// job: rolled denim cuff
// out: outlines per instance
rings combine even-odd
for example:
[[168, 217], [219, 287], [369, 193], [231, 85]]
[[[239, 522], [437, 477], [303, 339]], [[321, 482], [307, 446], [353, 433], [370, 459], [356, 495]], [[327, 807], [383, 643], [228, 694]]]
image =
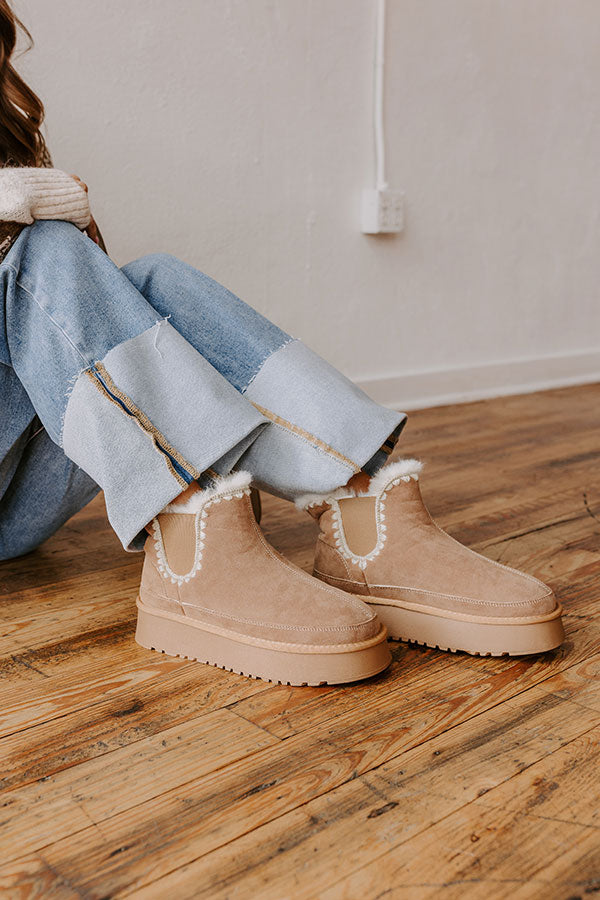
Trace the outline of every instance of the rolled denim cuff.
[[109, 520], [126, 550], [142, 549], [145, 537], [144, 528], [162, 509], [208, 468], [231, 468], [269, 421], [231, 385], [165, 320], [111, 349], [103, 359], [79, 373], [69, 397], [65, 413], [62, 441], [64, 452], [97, 482], [104, 491]]
[[362, 467], [363, 471], [371, 476], [377, 473], [382, 466], [387, 462], [397, 443], [397, 442], [407, 420], [405, 417], [390, 434], [372, 457], [364, 463]]
[[269, 356], [243, 394], [270, 424], [257, 438], [241, 458], [237, 465], [251, 472], [257, 486], [286, 499], [294, 500], [306, 492], [325, 492], [343, 485], [367, 464], [376, 470], [388, 458], [383, 450], [379, 461], [378, 453], [388, 438], [395, 442], [406, 420], [406, 414], [378, 405], [347, 378], [298, 340], [287, 343]]

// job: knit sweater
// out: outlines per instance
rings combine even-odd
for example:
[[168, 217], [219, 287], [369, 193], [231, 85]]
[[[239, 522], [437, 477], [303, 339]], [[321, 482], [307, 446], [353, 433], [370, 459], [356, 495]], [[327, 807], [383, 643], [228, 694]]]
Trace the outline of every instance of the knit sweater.
[[60, 170], [52, 168], [7, 168], [0, 168], [0, 261], [6, 254], [23, 227], [39, 219], [59, 219], [71, 222], [81, 229], [85, 229], [90, 224], [90, 212], [88, 196], [85, 190], [68, 174]]

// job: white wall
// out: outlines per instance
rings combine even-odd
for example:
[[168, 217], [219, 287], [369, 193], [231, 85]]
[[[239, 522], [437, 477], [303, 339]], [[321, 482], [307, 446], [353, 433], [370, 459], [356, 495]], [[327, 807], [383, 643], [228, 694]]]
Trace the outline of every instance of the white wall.
[[57, 164], [89, 181], [96, 215], [117, 262], [160, 249], [175, 253], [216, 277], [387, 402], [409, 405], [600, 378], [600, 5], [591, 0], [388, 0], [386, 111], [389, 181], [406, 192], [407, 226], [402, 236], [366, 237], [359, 230], [359, 196], [372, 179], [371, 80], [375, 0], [16, 0], [15, 6], [35, 34], [36, 47], [19, 65], [46, 102], [49, 139]]

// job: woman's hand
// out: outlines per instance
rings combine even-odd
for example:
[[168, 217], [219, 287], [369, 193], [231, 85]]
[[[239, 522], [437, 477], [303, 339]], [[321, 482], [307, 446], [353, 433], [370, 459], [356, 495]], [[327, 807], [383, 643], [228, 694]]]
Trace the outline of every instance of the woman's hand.
[[[93, 217], [91, 217], [90, 222], [85, 230], [89, 238], [97, 244], [100, 245], [100, 239], [98, 229], [95, 221]], [[75, 174], [71, 174], [71, 176], [83, 189], [88, 194], [88, 187], [86, 183]]]
[[100, 245], [100, 238], [98, 228], [94, 218], [92, 216], [86, 230], [88, 237], [98, 245]]

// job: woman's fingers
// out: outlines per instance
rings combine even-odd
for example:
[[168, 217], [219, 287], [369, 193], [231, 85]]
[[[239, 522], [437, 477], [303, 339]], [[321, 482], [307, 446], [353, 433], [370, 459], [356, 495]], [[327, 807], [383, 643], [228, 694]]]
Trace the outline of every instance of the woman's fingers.
[[91, 240], [93, 240], [96, 244], [100, 244], [99, 232], [95, 221], [93, 217], [92, 217], [86, 231]]
[[[100, 238], [97, 226], [93, 217], [91, 217], [88, 225], [85, 230], [90, 239], [97, 244], [100, 244]], [[87, 184], [83, 182], [80, 177], [72, 173], [71, 176], [83, 189], [87, 194], [88, 188]]]

